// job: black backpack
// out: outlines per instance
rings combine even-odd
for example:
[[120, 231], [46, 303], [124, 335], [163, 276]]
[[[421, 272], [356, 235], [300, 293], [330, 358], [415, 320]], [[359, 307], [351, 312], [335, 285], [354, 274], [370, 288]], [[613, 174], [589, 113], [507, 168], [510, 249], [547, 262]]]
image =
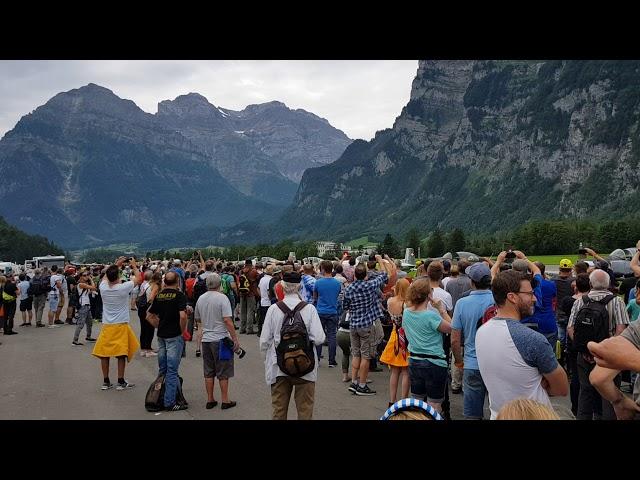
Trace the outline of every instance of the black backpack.
[[277, 360], [277, 364], [281, 371], [286, 374], [293, 377], [301, 377], [313, 371], [315, 367], [315, 356], [313, 343], [309, 339], [308, 333], [300, 312], [308, 304], [302, 300], [292, 311], [284, 302], [280, 301], [275, 303], [285, 316], [283, 320], [280, 332], [280, 342], [276, 348]]
[[246, 295], [249, 293], [250, 289], [250, 282], [248, 276], [243, 271], [239, 276], [239, 288], [238, 288], [241, 295]]
[[27, 292], [28, 296], [35, 296], [39, 295], [46, 294], [50, 291], [51, 287], [50, 286], [50, 277], [41, 277], [39, 278], [35, 278], [31, 280], [30, 285]]
[[207, 292], [206, 279], [199, 275], [196, 277], [196, 281], [193, 287], [193, 298], [194, 306], [197, 302], [197, 301], [201, 295]]
[[[145, 397], [145, 409], [150, 412], [156, 412], [164, 410], [165, 379], [164, 375], [160, 374], [149, 387]], [[176, 404], [184, 404], [188, 405], [188, 403], [184, 397], [182, 390], [183, 379], [179, 376], [180, 384], [180, 389], [177, 390], [176, 395]]]
[[609, 313], [607, 309], [607, 305], [615, 296], [609, 295], [598, 301], [590, 299], [587, 294], [582, 296], [583, 305], [577, 313], [574, 324], [574, 331], [573, 344], [576, 351], [583, 353], [590, 354], [586, 344], [590, 341], [599, 342], [610, 337], [609, 326]]
[[556, 284], [557, 296], [556, 294], [557, 302], [556, 315], [558, 323], [561, 325], [566, 325], [568, 321], [568, 317], [564, 311], [560, 308], [559, 308], [563, 300], [567, 297], [573, 297], [573, 292], [571, 286], [572, 282], [576, 280], [573, 276], [568, 278], [558, 278], [554, 280], [555, 286]]
[[150, 286], [147, 286], [144, 291], [140, 292], [137, 298], [136, 299], [136, 307], [140, 310], [146, 310], [148, 306], [148, 301], [146, 293]]

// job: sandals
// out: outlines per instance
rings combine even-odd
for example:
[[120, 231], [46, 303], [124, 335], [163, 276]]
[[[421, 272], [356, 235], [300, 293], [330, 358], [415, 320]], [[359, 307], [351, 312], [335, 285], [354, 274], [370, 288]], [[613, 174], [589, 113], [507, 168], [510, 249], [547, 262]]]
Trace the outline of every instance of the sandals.
[[221, 409], [227, 409], [232, 408], [236, 406], [236, 402], [235, 401], [231, 401], [227, 403], [223, 402], [221, 405]]
[[206, 403], [206, 409], [211, 409], [217, 406], [218, 404], [218, 402], [214, 400], [214, 401]]

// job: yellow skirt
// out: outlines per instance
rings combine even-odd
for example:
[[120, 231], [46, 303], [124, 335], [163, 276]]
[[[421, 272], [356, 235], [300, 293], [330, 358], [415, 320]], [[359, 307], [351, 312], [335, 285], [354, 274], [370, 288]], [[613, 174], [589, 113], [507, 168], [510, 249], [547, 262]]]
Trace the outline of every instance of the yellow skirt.
[[397, 346], [398, 340], [395, 324], [386, 346], [380, 358], [380, 362], [395, 367], [408, 367], [408, 362], [406, 352], [401, 349]]
[[116, 357], [126, 355], [129, 363], [140, 348], [140, 344], [135, 334], [128, 323], [119, 323], [117, 324], [103, 324], [101, 331], [94, 348], [92, 354], [97, 357], [101, 358], [106, 357]]

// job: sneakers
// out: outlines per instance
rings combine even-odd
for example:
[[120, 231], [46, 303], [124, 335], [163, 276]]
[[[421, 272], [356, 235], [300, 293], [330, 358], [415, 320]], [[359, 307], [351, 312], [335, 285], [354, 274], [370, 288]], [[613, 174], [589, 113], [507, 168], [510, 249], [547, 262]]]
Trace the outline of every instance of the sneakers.
[[12, 331], [6, 331], [5, 330], [4, 335], [13, 335], [18, 334], [18, 332]]
[[50, 329], [57, 328], [57, 325], [51, 324], [50, 324], [46, 327]]
[[45, 324], [43, 323], [36, 323], [36, 327], [38, 328], [45, 327]]
[[84, 339], [88, 342], [96, 342], [96, 339], [94, 338], [88, 337]]
[[104, 382], [101, 387], [101, 390], [108, 390], [112, 388], [113, 388], [113, 384], [109, 382]]
[[59, 325], [63, 325], [66, 323], [60, 320], [56, 320], [55, 319], [54, 324]]
[[331, 361], [328, 365], [329, 368], [333, 368], [338, 366], [337, 362], [333, 362], [332, 364]]
[[124, 383], [118, 383], [116, 387], [116, 390], [121, 391], [126, 389], [130, 389], [136, 386], [135, 385], [135, 384], [125, 381]]
[[355, 394], [357, 390], [358, 386], [356, 383], [351, 383], [349, 387], [348, 386], [348, 391], [349, 391]]
[[201, 355], [201, 350], [197, 349], [199, 350], [196, 350], [195, 355], [196, 357], [200, 357]]
[[368, 396], [375, 395], [377, 391], [370, 389], [368, 385], [363, 386], [365, 387], [360, 387], [359, 384], [356, 389], [355, 394], [359, 396]]
[[77, 346], [81, 346], [85, 344], [82, 343], [77, 341], [73, 341], [72, 344], [72, 345]]
[[165, 410], [168, 411], [179, 411], [188, 409], [188, 405], [182, 404], [174, 404], [174, 405], [169, 407], [165, 407]]

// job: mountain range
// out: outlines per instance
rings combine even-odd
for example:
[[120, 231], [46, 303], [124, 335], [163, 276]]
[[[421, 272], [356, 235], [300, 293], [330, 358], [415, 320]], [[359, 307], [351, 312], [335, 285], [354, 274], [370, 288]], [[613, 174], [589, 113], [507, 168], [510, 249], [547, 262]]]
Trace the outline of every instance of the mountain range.
[[92, 85], [58, 95], [19, 122], [0, 142], [0, 213], [12, 223], [66, 245], [134, 238], [151, 247], [214, 245], [318, 239], [341, 241], [364, 235], [380, 239], [388, 232], [400, 236], [414, 226], [426, 234], [436, 228], [481, 233], [512, 229], [532, 219], [613, 219], [633, 212], [640, 203], [640, 61], [528, 60], [421, 60], [412, 84], [410, 98], [390, 128], [377, 132], [372, 141], [353, 141], [312, 113], [290, 109], [278, 102], [249, 106], [240, 112], [213, 106], [203, 96], [193, 93], [160, 103], [157, 115], [148, 114], [104, 88]]
[[90, 84], [83, 87], [59, 94], [20, 120], [0, 141], [0, 170], [3, 180], [0, 186], [0, 215], [27, 232], [40, 234], [67, 247], [101, 245], [122, 240], [139, 240], [165, 234], [173, 234], [205, 225], [228, 226], [248, 220], [259, 222], [278, 217], [294, 196], [299, 179], [306, 168], [331, 162], [339, 157], [351, 140], [324, 119], [303, 110], [292, 110], [279, 102], [248, 106], [240, 112], [214, 106], [202, 95], [192, 93], [161, 102], [155, 115], [144, 112], [134, 102], [120, 98], [104, 87]]

